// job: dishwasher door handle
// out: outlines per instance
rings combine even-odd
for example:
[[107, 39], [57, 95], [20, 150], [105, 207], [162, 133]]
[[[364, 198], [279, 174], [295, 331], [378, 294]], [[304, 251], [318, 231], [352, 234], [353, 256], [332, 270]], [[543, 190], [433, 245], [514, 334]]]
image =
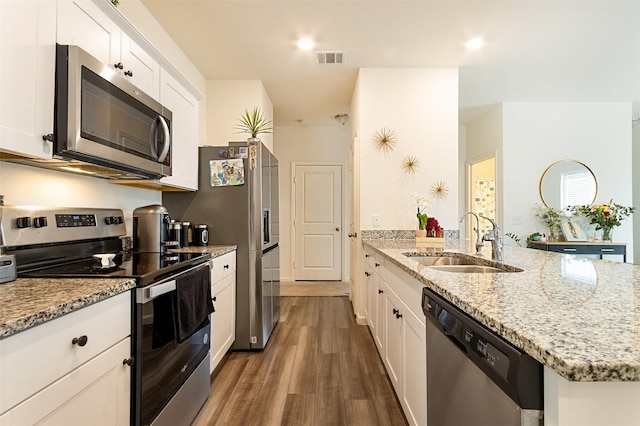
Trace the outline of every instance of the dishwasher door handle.
[[466, 354], [467, 352], [467, 347], [454, 335], [444, 330], [443, 334], [453, 343], [464, 353]]

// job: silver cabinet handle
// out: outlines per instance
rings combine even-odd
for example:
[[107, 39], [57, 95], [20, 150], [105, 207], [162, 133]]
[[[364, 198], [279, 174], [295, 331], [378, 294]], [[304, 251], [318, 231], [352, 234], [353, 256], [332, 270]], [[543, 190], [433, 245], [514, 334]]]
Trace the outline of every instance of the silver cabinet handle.
[[574, 252], [577, 250], [574, 248], [563, 248], [563, 251], [570, 252]]
[[608, 248], [601, 248], [600, 251], [603, 252], [614, 252], [615, 250], [616, 249]]

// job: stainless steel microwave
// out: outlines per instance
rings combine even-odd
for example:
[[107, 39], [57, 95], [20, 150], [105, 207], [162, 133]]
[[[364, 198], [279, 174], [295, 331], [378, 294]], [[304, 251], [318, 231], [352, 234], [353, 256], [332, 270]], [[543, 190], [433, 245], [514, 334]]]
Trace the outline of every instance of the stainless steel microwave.
[[155, 179], [171, 175], [171, 138], [172, 113], [158, 102], [140, 90], [123, 76], [78, 47], [69, 45], [56, 45], [56, 86], [54, 132], [53, 142], [55, 157], [83, 164], [88, 174], [92, 170], [102, 177]]

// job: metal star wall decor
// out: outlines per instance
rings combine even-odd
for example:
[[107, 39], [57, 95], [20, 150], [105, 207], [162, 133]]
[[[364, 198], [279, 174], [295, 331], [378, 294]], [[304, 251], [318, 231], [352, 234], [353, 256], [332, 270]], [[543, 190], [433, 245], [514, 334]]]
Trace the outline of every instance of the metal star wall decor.
[[448, 186], [446, 182], [442, 180], [434, 182], [431, 188], [431, 193], [434, 198], [444, 199], [448, 194], [449, 191]]
[[415, 156], [411, 155], [407, 155], [403, 158], [402, 163], [402, 168], [405, 173], [410, 174], [415, 174], [415, 173], [419, 167], [420, 163], [420, 160]]
[[394, 130], [384, 127], [378, 131], [373, 134], [373, 140], [378, 150], [387, 153], [393, 150], [397, 142], [398, 137]]

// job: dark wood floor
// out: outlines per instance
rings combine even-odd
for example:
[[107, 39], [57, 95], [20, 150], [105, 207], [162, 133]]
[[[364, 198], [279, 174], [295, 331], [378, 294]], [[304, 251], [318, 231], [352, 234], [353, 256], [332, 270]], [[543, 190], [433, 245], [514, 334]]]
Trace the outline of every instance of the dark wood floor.
[[356, 324], [348, 297], [283, 297], [280, 320], [265, 350], [260, 352], [231, 352], [213, 382], [210, 398], [194, 422], [195, 426], [210, 425], [350, 425], [403, 425], [407, 424], [367, 327]]

